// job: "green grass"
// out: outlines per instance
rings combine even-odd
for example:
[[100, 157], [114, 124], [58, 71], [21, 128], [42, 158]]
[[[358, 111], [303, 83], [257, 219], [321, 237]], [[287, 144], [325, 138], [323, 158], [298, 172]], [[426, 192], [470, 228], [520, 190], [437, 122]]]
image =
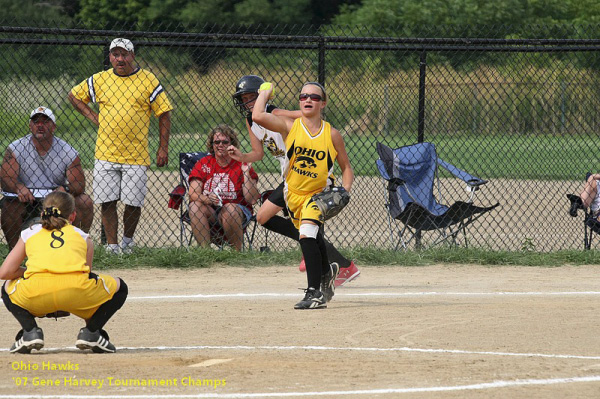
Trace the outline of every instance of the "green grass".
[[[553, 136], [531, 135], [527, 136], [515, 135], [439, 135], [425, 136], [425, 141], [433, 142], [436, 146], [439, 157], [471, 173], [483, 178], [498, 178], [544, 180], [563, 180], [580, 179], [591, 166], [597, 164], [598, 156], [595, 147], [596, 138], [592, 136]], [[376, 138], [364, 137], [345, 137], [345, 143], [356, 174], [361, 175], [378, 175], [374, 162], [378, 157], [375, 146], [377, 142], [381, 142], [393, 148], [415, 143], [417, 139], [413, 136], [396, 136]]]
[[[530, 134], [526, 135], [502, 133], [488, 134], [466, 133], [458, 134], [442, 133], [434, 134], [426, 132], [424, 140], [434, 142], [441, 158], [471, 173], [483, 178], [501, 178], [539, 180], [565, 180], [580, 179], [590, 167], [598, 163], [598, 154], [596, 148], [597, 134], [582, 132], [577, 135]], [[378, 176], [374, 161], [378, 158], [375, 147], [377, 142], [381, 142], [393, 148], [415, 143], [418, 137], [415, 132], [397, 132], [388, 135], [366, 134], [349, 134], [343, 137], [356, 175]], [[94, 151], [97, 129], [70, 108], [66, 108], [63, 112], [56, 134], [74, 146], [80, 153], [84, 168], [91, 169], [93, 165]], [[205, 151], [204, 134], [187, 132], [207, 132], [212, 125], [208, 121], [194, 122], [194, 128], [185, 129], [180, 126], [173, 129], [169, 147], [170, 165], [164, 170], [176, 171], [179, 152]], [[3, 150], [11, 142], [27, 133], [26, 116], [0, 110], [0, 118], [7, 127], [6, 132], [0, 139], [0, 146]], [[279, 173], [279, 165], [266, 154], [264, 160], [253, 165], [259, 173]], [[154, 117], [150, 135], [150, 154], [153, 161], [158, 145], [158, 134]], [[250, 151], [249, 141], [241, 121], [233, 124], [240, 132], [241, 146], [244, 151]]]
[[[483, 178], [500, 178], [538, 180], [566, 180], [579, 179], [599, 160], [595, 147], [597, 139], [589, 136], [528, 136], [506, 135], [482, 136], [469, 135], [451, 136], [438, 135], [425, 138], [435, 144], [441, 158], [471, 173]], [[393, 148], [415, 143], [416, 139], [412, 135], [381, 137], [357, 136], [345, 136], [345, 144], [356, 175], [371, 176], [379, 176], [374, 162], [378, 157], [375, 146], [377, 142], [381, 142]], [[93, 151], [95, 143], [95, 131], [91, 129], [83, 133], [70, 133], [59, 135], [79, 149], [84, 168], [89, 169], [93, 166]], [[176, 170], [179, 151], [205, 151], [204, 144], [192, 139], [172, 135], [169, 156], [171, 161], [166, 169], [151, 168], [155, 170], [172, 171]], [[279, 166], [268, 154], [262, 161], [253, 164], [258, 173], [279, 173]], [[150, 141], [151, 157], [154, 161], [158, 139], [152, 137]], [[11, 140], [6, 137], [0, 139], [0, 147], [5, 148]], [[250, 146], [245, 138], [242, 143], [243, 151], [250, 151]], [[336, 176], [340, 174], [339, 168], [336, 167]]]
[[[557, 267], [567, 265], [600, 265], [599, 251], [584, 251], [574, 250], [545, 253], [526, 251], [492, 251], [480, 249], [437, 249], [422, 251], [396, 251], [373, 248], [356, 248], [341, 252], [361, 265], [382, 266], [386, 265], [411, 267], [441, 264], [471, 264], [489, 266], [509, 266], [513, 265], [545, 267]], [[209, 249], [193, 248], [189, 251], [180, 249], [138, 249], [133, 255], [116, 257], [105, 254], [103, 250], [98, 250], [94, 260], [96, 269], [150, 267], [191, 269], [218, 266], [255, 267], [288, 265], [295, 266], [301, 261], [301, 254], [299, 250], [266, 253], [256, 252], [246, 252], [240, 253], [228, 250], [220, 251]]]
[[[492, 251], [481, 249], [454, 248], [440, 248], [421, 251], [396, 251], [373, 248], [355, 248], [341, 251], [346, 256], [356, 261], [358, 265], [410, 267], [415, 267], [442, 264], [496, 266], [558, 267], [568, 265], [600, 265], [600, 252], [595, 250], [588, 251], [578, 250], [569, 250], [546, 253], [530, 251]], [[163, 249], [137, 248], [133, 254], [116, 256], [107, 254], [101, 247], [97, 247], [94, 256], [94, 270], [105, 270], [119, 268], [127, 269], [148, 268], [181, 269], [192, 269], [222, 266], [240, 267], [295, 266], [302, 260], [300, 250], [292, 250], [277, 252], [238, 252], [227, 250], [222, 251], [193, 247], [189, 250], [178, 248]], [[7, 245], [0, 245], [0, 255], [4, 258], [8, 252]]]

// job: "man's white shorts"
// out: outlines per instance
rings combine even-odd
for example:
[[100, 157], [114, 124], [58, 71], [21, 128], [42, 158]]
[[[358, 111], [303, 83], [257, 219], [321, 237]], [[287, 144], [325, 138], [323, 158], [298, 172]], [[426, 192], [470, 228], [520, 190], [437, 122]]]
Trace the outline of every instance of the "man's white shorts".
[[93, 183], [94, 203], [98, 204], [120, 200], [127, 205], [138, 207], [142, 207], [147, 191], [147, 166], [139, 165], [120, 164], [101, 160], [96, 160], [94, 166], [93, 177]]

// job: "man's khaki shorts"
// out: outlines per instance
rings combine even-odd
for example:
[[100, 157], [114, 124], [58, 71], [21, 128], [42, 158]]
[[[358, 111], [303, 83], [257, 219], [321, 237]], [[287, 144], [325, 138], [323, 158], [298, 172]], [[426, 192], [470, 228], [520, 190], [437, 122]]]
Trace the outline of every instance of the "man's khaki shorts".
[[147, 193], [147, 166], [122, 164], [99, 160], [95, 160], [93, 178], [93, 185], [94, 203], [98, 204], [120, 200], [127, 205], [138, 207], [142, 207]]

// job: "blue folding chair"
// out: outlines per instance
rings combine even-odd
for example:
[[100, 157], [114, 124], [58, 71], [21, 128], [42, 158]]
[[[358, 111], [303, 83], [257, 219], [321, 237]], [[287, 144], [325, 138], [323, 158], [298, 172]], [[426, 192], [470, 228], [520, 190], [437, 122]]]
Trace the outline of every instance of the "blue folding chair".
[[[376, 162], [380, 174], [387, 183], [387, 203], [391, 245], [396, 249], [401, 245], [405, 250], [414, 239], [416, 249], [424, 248], [422, 232], [433, 232], [434, 237], [427, 246], [432, 246], [445, 242], [454, 246], [458, 245], [457, 236], [462, 233], [465, 245], [468, 246], [466, 228], [481, 216], [497, 207], [499, 203], [486, 207], [473, 206], [475, 194], [487, 181], [472, 175], [438, 158], [434, 143], [419, 143], [394, 149], [377, 142], [377, 151], [380, 157]], [[444, 192], [438, 174], [438, 166], [442, 167], [459, 179], [466, 183], [469, 197], [466, 201], [456, 201], [450, 206], [443, 204]], [[397, 226], [398, 242], [394, 242], [394, 228], [392, 220], [396, 220], [402, 223], [402, 229]]]
[[180, 180], [179, 185], [174, 188], [170, 193], [169, 208], [179, 210], [180, 245], [189, 247], [193, 239], [193, 235], [187, 228], [191, 223], [189, 213], [189, 201], [186, 197], [189, 190], [189, 176], [196, 163], [209, 154], [205, 152], [192, 152], [188, 153], [179, 153], [179, 166]]

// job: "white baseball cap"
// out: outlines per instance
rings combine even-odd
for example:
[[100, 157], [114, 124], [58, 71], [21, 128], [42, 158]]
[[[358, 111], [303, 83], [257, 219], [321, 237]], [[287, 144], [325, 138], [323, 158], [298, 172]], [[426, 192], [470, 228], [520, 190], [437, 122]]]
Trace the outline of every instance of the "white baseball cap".
[[129, 52], [134, 52], [134, 47], [133, 43], [129, 40], [124, 38], [115, 38], [111, 43], [109, 49], [109, 51], [113, 49], [114, 48], [119, 47], [124, 49]]
[[51, 119], [54, 123], [56, 123], [56, 119], [54, 113], [48, 108], [43, 106], [39, 106], [39, 107], [35, 109], [31, 112], [30, 119], [32, 119], [35, 115], [40, 114], [42, 114], [46, 116]]

